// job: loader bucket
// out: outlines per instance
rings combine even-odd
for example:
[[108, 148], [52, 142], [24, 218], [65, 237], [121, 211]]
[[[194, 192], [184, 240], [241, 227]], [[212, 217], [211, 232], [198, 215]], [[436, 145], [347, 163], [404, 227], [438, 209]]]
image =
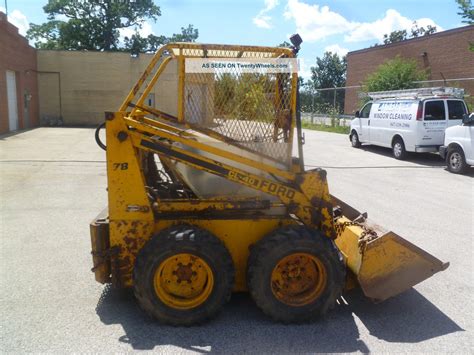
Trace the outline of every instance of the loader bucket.
[[[355, 210], [338, 199], [334, 198], [334, 204], [341, 207], [343, 216], [337, 219], [336, 224], [348, 223], [357, 220], [360, 225], [352, 225], [346, 226], [336, 240], [336, 244], [345, 258], [348, 267], [356, 277], [359, 284], [365, 295], [377, 303], [399, 294], [428, 278], [434, 274], [447, 268], [450, 263], [445, 263], [393, 232], [387, 231], [370, 221]], [[363, 239], [364, 227], [375, 231], [378, 235], [369, 241]]]

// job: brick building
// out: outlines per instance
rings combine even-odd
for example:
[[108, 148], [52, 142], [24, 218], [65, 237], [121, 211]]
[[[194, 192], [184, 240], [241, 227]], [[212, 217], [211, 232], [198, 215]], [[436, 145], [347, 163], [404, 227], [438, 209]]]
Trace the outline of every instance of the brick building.
[[0, 133], [21, 129], [38, 126], [39, 123], [38, 108], [39, 99], [38, 94], [36, 50], [28, 44], [28, 41], [18, 33], [18, 29], [7, 21], [7, 17], [4, 13], [0, 12]]
[[[133, 85], [143, 72], [152, 57], [152, 54], [141, 54], [137, 57], [132, 57], [129, 53], [115, 52], [46, 50], [37, 50], [29, 45], [27, 39], [20, 35], [17, 28], [8, 22], [5, 14], [0, 11], [0, 133], [44, 125], [64, 125], [85, 126], [96, 125], [104, 120], [104, 112], [117, 110]], [[175, 61], [172, 61], [161, 76], [160, 81], [148, 96], [146, 103], [176, 116], [177, 104], [177, 67]]]
[[[428, 80], [474, 78], [474, 52], [469, 50], [469, 43], [474, 41], [474, 26], [466, 26], [426, 36], [415, 38], [396, 43], [349, 52], [347, 56], [347, 86], [358, 86], [380, 65], [398, 55], [403, 58], [412, 58], [417, 61], [420, 69], [426, 69], [429, 74]], [[349, 114], [358, 109], [359, 100], [357, 89], [346, 89], [344, 111]], [[474, 96], [474, 80], [454, 81], [445, 84], [463, 87], [470, 95]], [[444, 82], [436, 82], [429, 86], [442, 86]]]

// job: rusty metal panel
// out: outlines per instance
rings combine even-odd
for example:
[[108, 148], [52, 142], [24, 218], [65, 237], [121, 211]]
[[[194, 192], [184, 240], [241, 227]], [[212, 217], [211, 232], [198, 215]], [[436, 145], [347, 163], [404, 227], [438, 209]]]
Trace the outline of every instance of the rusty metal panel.
[[90, 224], [90, 229], [92, 252], [93, 266], [92, 271], [94, 272], [96, 281], [104, 284], [111, 281], [110, 272], [111, 274], [110, 259], [109, 223], [107, 215], [107, 209], [106, 209], [98, 215]]

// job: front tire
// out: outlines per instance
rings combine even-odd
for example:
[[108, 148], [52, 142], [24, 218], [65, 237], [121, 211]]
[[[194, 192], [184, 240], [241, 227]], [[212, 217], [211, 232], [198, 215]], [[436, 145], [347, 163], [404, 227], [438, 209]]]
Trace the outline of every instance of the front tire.
[[357, 132], [353, 131], [350, 136], [351, 142], [352, 147], [356, 148], [360, 148], [361, 147], [361, 143], [358, 137], [358, 136]]
[[448, 153], [446, 158], [446, 162], [448, 170], [453, 173], [458, 174], [462, 174], [466, 172], [468, 166], [466, 162], [464, 154], [461, 148], [457, 147], [455, 147], [448, 150]]
[[403, 140], [400, 138], [395, 138], [393, 142], [392, 147], [393, 156], [398, 160], [402, 160], [406, 159], [407, 155], [407, 154]]
[[234, 280], [234, 267], [230, 254], [222, 242], [210, 233], [197, 227], [187, 225], [173, 226], [161, 232], [146, 243], [137, 256], [133, 274], [135, 296], [142, 309], [148, 314], [163, 323], [178, 326], [188, 326], [201, 323], [215, 316], [223, 306], [230, 298]]
[[250, 293], [259, 308], [267, 315], [278, 321], [286, 323], [297, 323], [312, 320], [324, 314], [335, 305], [336, 299], [341, 295], [345, 277], [345, 268], [342, 257], [332, 240], [317, 231], [309, 229], [303, 226], [292, 226], [279, 229], [261, 240], [252, 248], [248, 264], [247, 276]]

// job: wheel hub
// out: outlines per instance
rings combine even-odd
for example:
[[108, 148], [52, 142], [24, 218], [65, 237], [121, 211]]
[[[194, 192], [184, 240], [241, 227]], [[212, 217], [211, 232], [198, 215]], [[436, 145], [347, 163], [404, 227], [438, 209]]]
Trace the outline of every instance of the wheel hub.
[[399, 156], [401, 153], [401, 145], [398, 143], [396, 143], [394, 147], [394, 151], [397, 156]]
[[458, 153], [453, 153], [450, 158], [451, 166], [454, 168], [458, 168], [460, 164], [461, 160], [460, 154]]
[[204, 259], [188, 253], [181, 253], [168, 258], [159, 265], [155, 272], [154, 279], [154, 286], [156, 294], [161, 301], [168, 306], [178, 309], [188, 309], [196, 307], [205, 302], [209, 296], [213, 288], [214, 280], [212, 271]]
[[320, 259], [311, 254], [301, 253], [295, 253], [287, 256], [280, 260], [273, 270], [271, 277], [271, 285], [274, 296], [280, 301], [288, 305], [295, 306], [302, 306], [310, 303], [317, 299], [325, 288], [327, 277], [326, 270]]

